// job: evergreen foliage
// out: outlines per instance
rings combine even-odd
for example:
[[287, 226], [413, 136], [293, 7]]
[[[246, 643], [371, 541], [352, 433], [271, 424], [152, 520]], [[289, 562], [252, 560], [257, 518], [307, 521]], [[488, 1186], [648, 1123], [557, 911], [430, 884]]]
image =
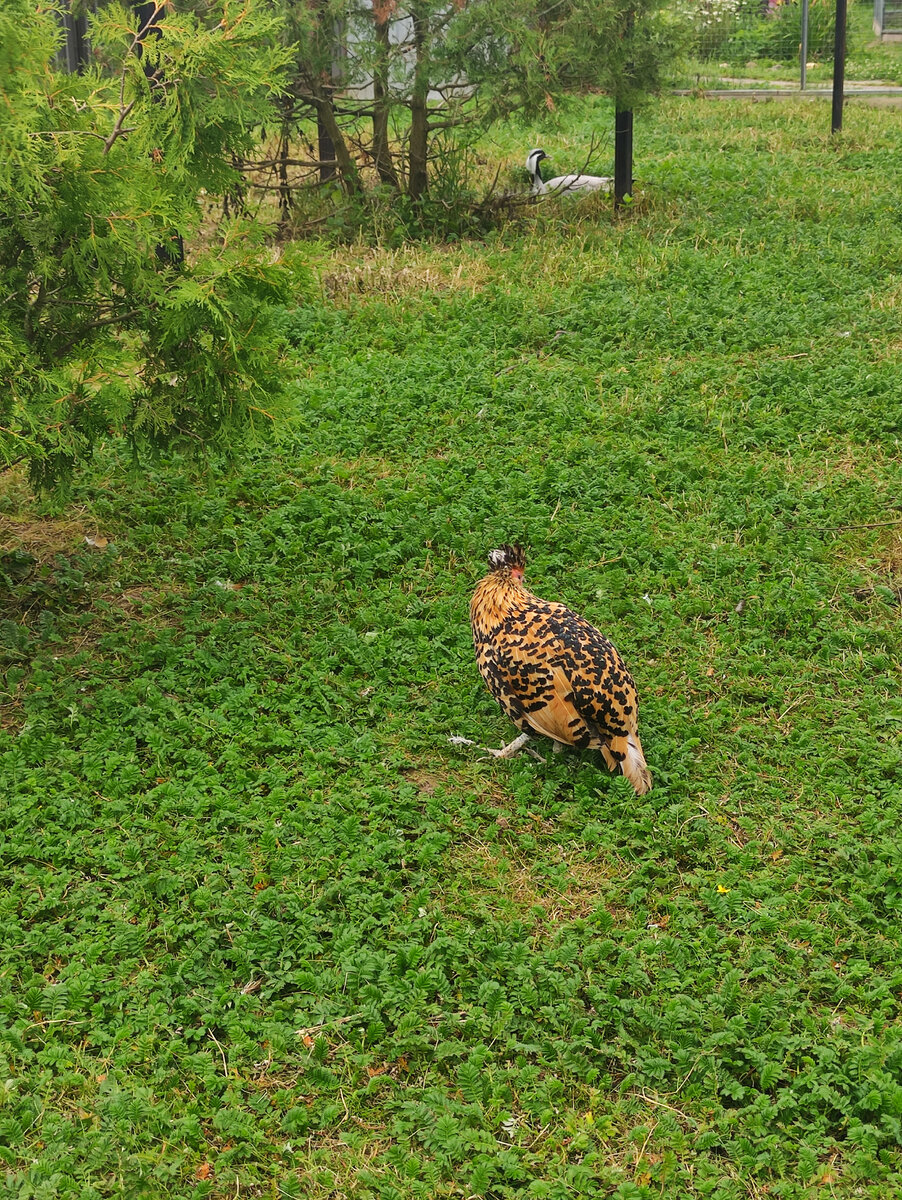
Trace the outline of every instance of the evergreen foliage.
[[62, 74], [51, 66], [60, 33], [53, 12], [23, 0], [8, 0], [0, 11], [0, 93], [4, 102], [0, 146], [0, 463], [28, 461], [34, 480], [48, 485], [65, 477], [102, 437], [122, 433], [138, 443], [230, 444], [249, 427], [266, 421], [279, 386], [279, 348], [269, 316], [271, 302], [285, 297], [290, 273], [263, 250], [259, 228], [236, 222], [219, 241], [207, 240], [186, 265], [173, 250], [201, 228], [203, 194], [220, 194], [235, 182], [230, 156], [253, 141], [255, 127], [267, 119], [288, 53], [277, 46], [278, 19], [254, 0], [237, 7], [224, 0], [210, 5], [203, 20], [191, 13], [156, 10], [157, 25], [141, 37], [137, 13], [116, 4], [102, 9], [91, 20], [92, 61], [83, 74]]

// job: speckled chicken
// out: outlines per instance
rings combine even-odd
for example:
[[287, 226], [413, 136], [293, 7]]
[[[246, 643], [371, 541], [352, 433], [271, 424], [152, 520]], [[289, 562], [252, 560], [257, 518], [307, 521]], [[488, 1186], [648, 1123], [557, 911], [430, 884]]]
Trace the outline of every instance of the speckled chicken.
[[637, 731], [638, 707], [635, 685], [616, 649], [592, 624], [560, 603], [545, 601], [530, 593], [523, 584], [525, 561], [521, 546], [502, 545], [487, 555], [491, 571], [478, 584], [469, 609], [478, 666], [491, 692], [522, 734], [502, 750], [490, 751], [498, 757], [512, 757], [535, 733], [554, 739], [556, 751], [566, 745], [600, 750], [611, 771], [619, 768], [641, 796], [653, 786]]

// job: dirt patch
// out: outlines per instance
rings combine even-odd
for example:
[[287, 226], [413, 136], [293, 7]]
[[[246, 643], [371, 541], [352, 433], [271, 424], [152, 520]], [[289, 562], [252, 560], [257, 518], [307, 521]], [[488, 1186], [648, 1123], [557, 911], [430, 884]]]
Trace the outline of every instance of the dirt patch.
[[405, 772], [405, 779], [417, 786], [420, 792], [428, 796], [432, 795], [441, 787], [445, 785], [445, 781], [438, 776], [428, 771], [417, 769]]
[[609, 863], [580, 858], [575, 854], [566, 856], [566, 885], [560, 888], [538, 874], [542, 862], [528, 861], [509, 856], [496, 846], [483, 843], [473, 843], [460, 848], [456, 856], [456, 866], [468, 876], [472, 890], [480, 890], [479, 879], [485, 880], [484, 892], [490, 895], [499, 893], [523, 910], [542, 909], [550, 923], [559, 923], [586, 916], [602, 905], [610, 891], [614, 874]]

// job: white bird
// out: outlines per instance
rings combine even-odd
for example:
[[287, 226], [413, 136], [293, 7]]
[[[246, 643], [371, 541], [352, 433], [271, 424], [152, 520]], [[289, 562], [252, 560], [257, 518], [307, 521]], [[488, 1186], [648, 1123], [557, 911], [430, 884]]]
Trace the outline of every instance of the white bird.
[[539, 163], [548, 156], [542, 149], [533, 149], [527, 157], [526, 166], [532, 181], [532, 191], [533, 195], [546, 194], [573, 194], [598, 191], [610, 193], [613, 189], [613, 178], [603, 177], [579, 173], [560, 176], [544, 182], [539, 172]]

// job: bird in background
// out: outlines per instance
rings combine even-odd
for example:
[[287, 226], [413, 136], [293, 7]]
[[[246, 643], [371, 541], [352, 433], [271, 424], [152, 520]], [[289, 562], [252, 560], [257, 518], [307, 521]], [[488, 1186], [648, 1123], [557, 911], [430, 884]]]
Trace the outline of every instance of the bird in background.
[[478, 666], [491, 693], [522, 734], [503, 749], [489, 751], [497, 757], [511, 758], [536, 734], [552, 738], [557, 752], [566, 745], [599, 750], [611, 771], [619, 769], [641, 796], [653, 786], [638, 733], [638, 705], [635, 684], [615, 647], [588, 621], [560, 603], [542, 600], [524, 587], [525, 554], [521, 546], [505, 544], [488, 552], [490, 571], [477, 585], [469, 610]]
[[577, 194], [589, 192], [611, 192], [613, 188], [613, 178], [578, 173], [556, 177], [547, 181], [542, 180], [539, 170], [539, 163], [548, 157], [542, 149], [532, 149], [526, 159], [526, 167], [531, 179], [531, 190], [533, 194]]

